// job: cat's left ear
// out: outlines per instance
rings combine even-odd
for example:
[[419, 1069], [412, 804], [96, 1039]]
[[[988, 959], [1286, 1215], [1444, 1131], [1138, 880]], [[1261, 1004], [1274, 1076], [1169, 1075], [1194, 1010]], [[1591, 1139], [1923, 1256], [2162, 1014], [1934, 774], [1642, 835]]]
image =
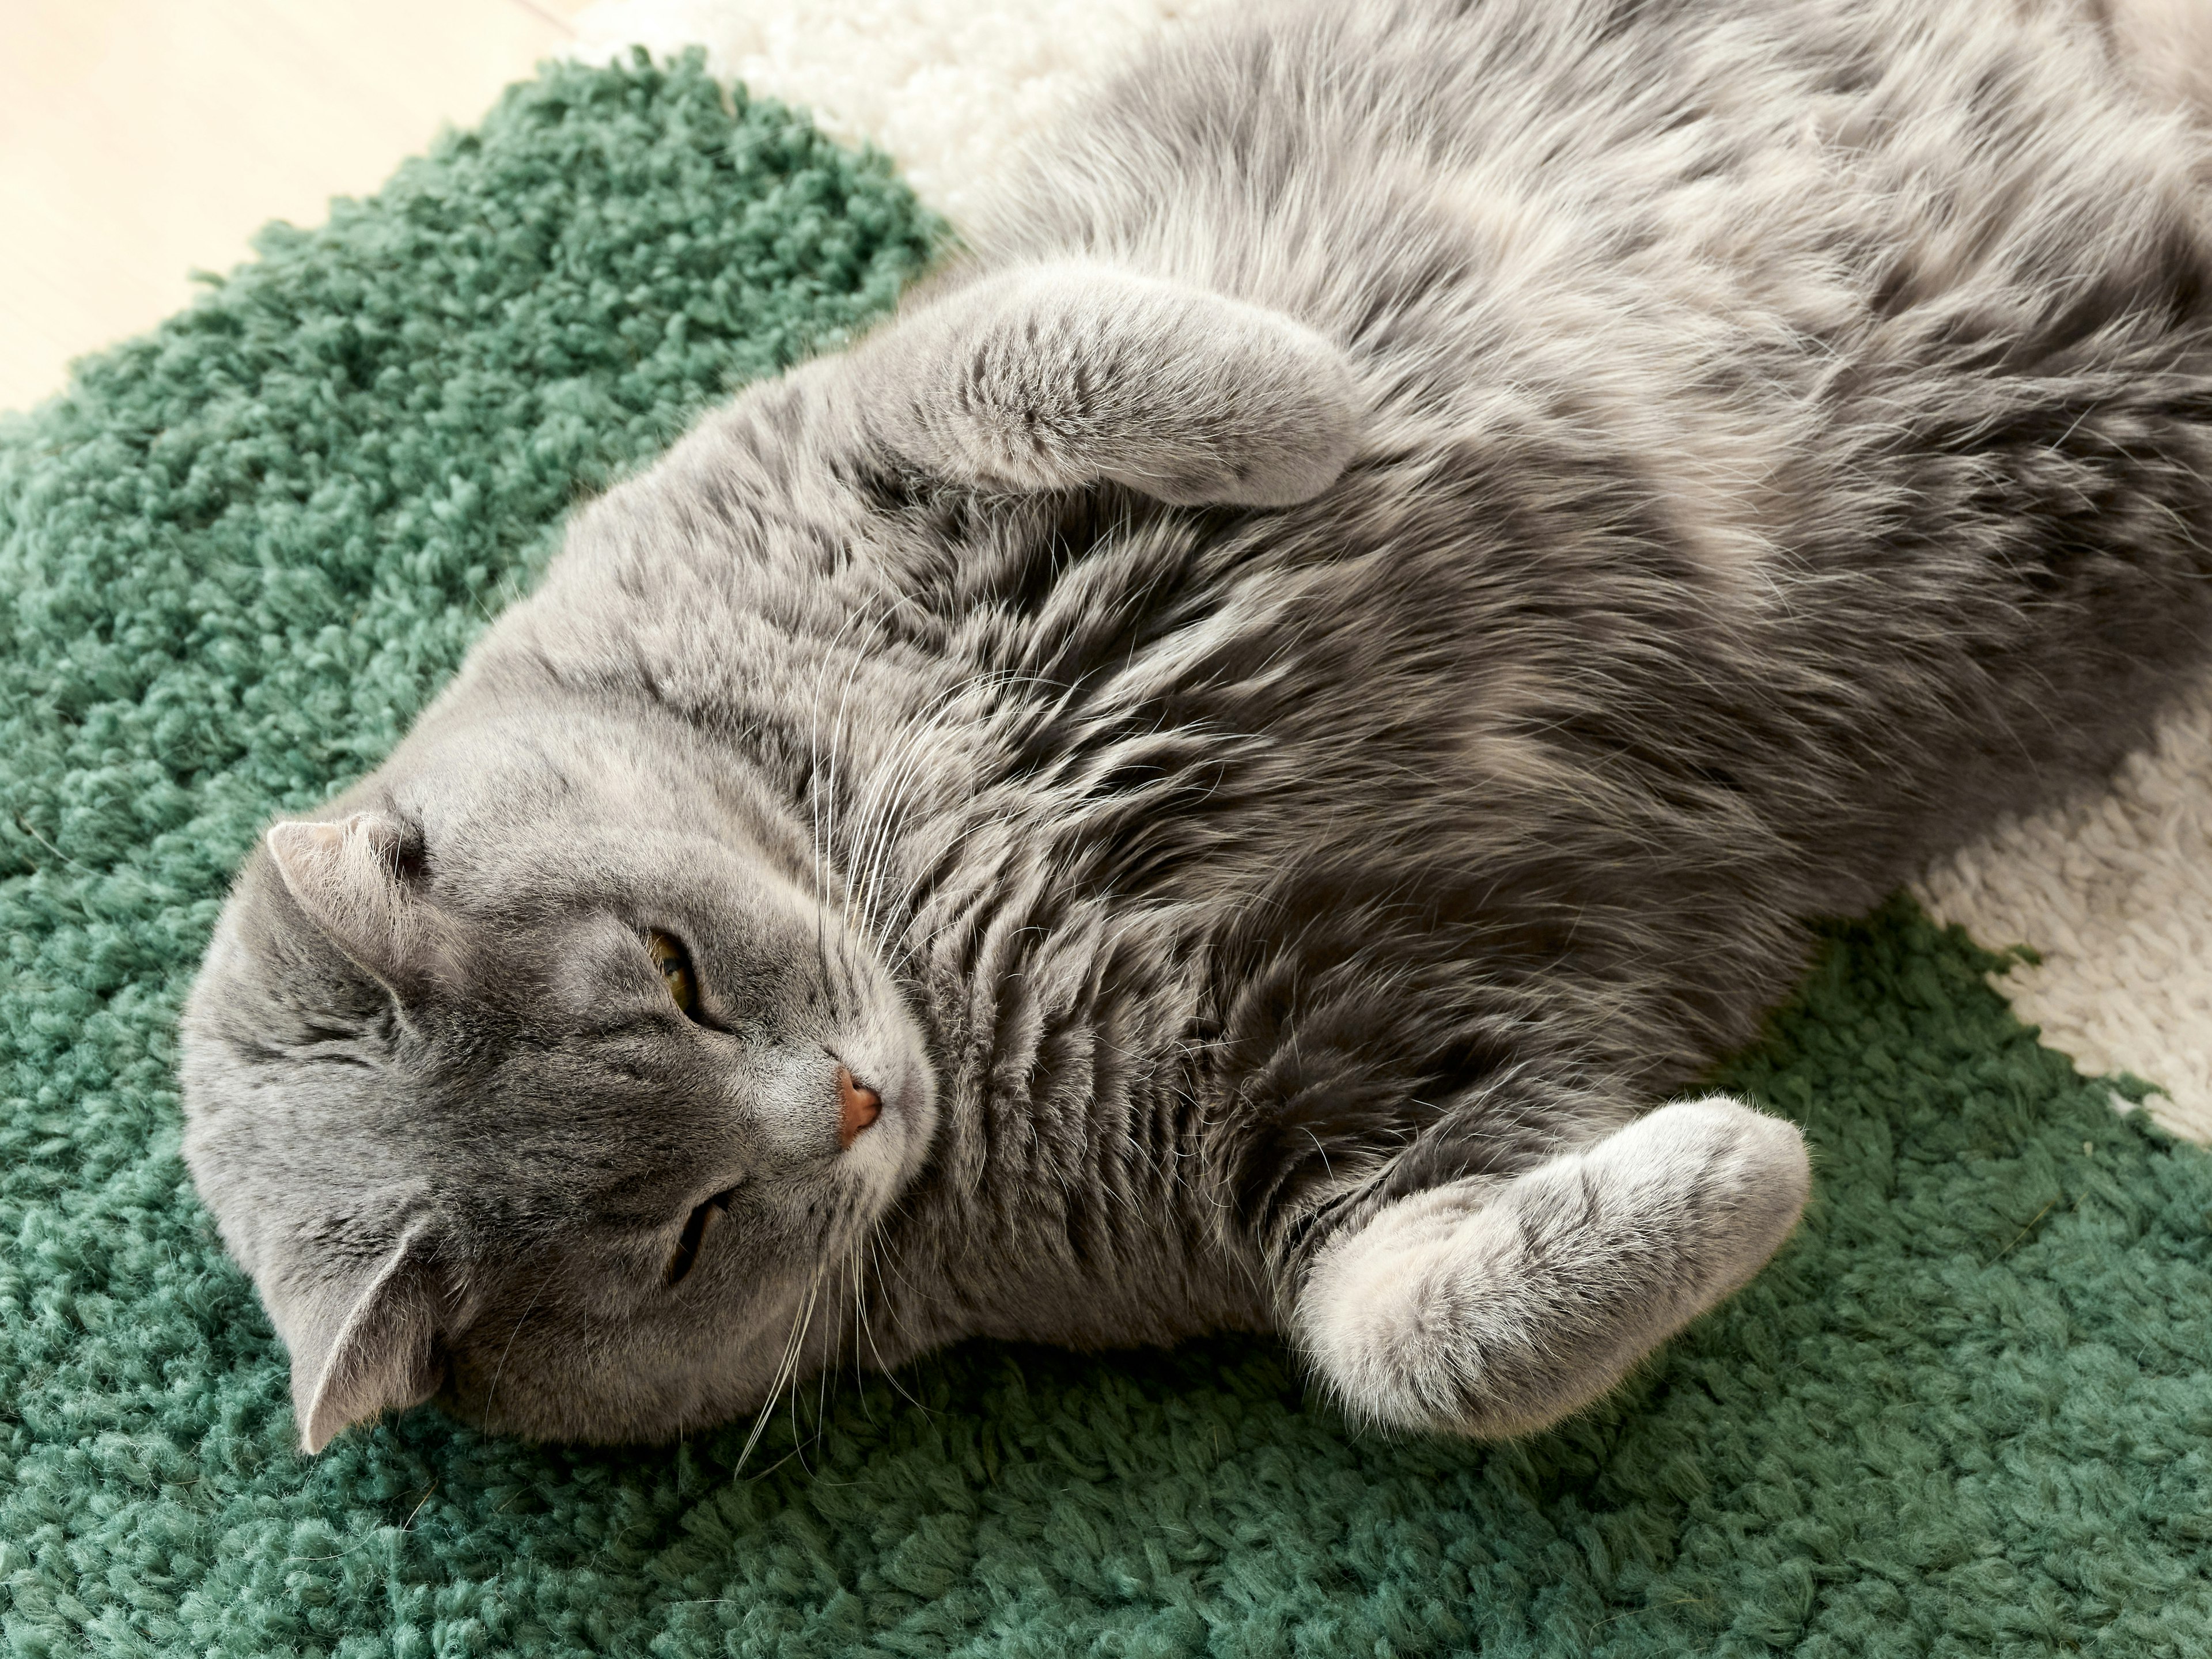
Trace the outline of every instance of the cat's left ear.
[[854, 355], [870, 417], [890, 446], [927, 471], [983, 488], [1043, 491], [1111, 480], [1178, 505], [1282, 506], [1309, 499], [1325, 490], [1345, 468], [1357, 438], [1364, 408], [1350, 362], [1326, 338], [1285, 314], [1183, 284], [1091, 264], [1033, 265], [982, 279], [900, 319]]
[[416, 1220], [383, 1256], [361, 1263], [359, 1269], [265, 1297], [268, 1307], [291, 1356], [293, 1400], [302, 1448], [315, 1454], [346, 1427], [430, 1399], [442, 1382], [434, 1346], [441, 1301], [428, 1222]]

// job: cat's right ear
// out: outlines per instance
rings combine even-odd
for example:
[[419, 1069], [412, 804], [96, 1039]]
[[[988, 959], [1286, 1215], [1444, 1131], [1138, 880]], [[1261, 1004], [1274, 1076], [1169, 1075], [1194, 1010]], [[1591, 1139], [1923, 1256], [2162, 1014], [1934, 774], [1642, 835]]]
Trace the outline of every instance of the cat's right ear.
[[422, 894], [419, 833], [389, 812], [362, 811], [334, 823], [286, 821], [270, 827], [264, 843], [284, 886], [302, 911], [341, 951], [396, 993], [409, 996], [453, 974], [457, 955], [451, 923]]

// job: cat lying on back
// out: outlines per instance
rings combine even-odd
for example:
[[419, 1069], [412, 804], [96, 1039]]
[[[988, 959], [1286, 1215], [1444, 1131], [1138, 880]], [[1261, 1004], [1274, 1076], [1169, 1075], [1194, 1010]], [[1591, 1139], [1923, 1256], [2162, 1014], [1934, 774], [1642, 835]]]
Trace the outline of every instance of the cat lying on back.
[[1383, 0], [1237, 9], [1170, 37], [1063, 125], [962, 263], [858, 346], [750, 391], [579, 516], [540, 590], [503, 616], [391, 760], [307, 821], [276, 823], [240, 873], [183, 1026], [190, 1167], [289, 1349], [303, 1441], [429, 1398], [491, 1429], [590, 1440], [657, 1439], [760, 1407], [794, 1378], [985, 1334], [1097, 1348], [1228, 1328], [1280, 1330], [1353, 1418], [1401, 1428], [1509, 1436], [1572, 1412], [1754, 1273], [1794, 1226], [1809, 1179], [1797, 1130], [1733, 1098], [1671, 1098], [1755, 1027], [1808, 962], [1808, 917], [1859, 911], [1996, 816], [2100, 777], [2207, 653], [2212, 587], [2212, 146], [2112, 21], [2085, 0]]

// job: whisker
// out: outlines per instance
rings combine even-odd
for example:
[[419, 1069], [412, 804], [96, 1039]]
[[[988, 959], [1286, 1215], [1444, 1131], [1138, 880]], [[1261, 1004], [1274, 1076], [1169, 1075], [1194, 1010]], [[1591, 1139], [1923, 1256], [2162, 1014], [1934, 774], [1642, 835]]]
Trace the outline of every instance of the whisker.
[[[798, 1413], [799, 1378], [799, 1365], [806, 1334], [810, 1332], [822, 1281], [822, 1269], [818, 1265], [805, 1304], [804, 1322], [792, 1352], [792, 1362], [787, 1370], [787, 1382], [789, 1396], [794, 1449], [800, 1450], [804, 1445]], [[800, 1459], [802, 1468], [806, 1467], [802, 1449]], [[815, 1472], [808, 1468], [810, 1477]]]
[[500, 1379], [503, 1373], [504, 1366], [516, 1339], [543, 1294], [546, 1281], [542, 1278], [524, 1312], [518, 1320], [502, 1351], [486, 1395], [485, 1419], [489, 1422]]
[[824, 790], [820, 727], [823, 685], [846, 630], [859, 618], [859, 611], [848, 612], [817, 666], [809, 716], [809, 764], [807, 785], [816, 906], [817, 967], [827, 986], [827, 951], [823, 911], [827, 902], [829, 848], [824, 836], [823, 800]]
[[[833, 850], [836, 847], [839, 804], [836, 785], [840, 740], [847, 731], [846, 714], [852, 690], [879, 632], [887, 622], [891, 612], [888, 610], [870, 619], [866, 638], [854, 649], [841, 689], [837, 711], [831, 726], [829, 779], [830, 805], [826, 845]], [[849, 921], [850, 894], [846, 892], [844, 906]], [[898, 604], [911, 602], [904, 598]]]
[[[821, 866], [817, 881], [817, 968], [834, 1012], [836, 998], [831, 975], [821, 911], [827, 902], [829, 879], [832, 873], [841, 814], [838, 786], [842, 744], [849, 729], [846, 716], [851, 694], [860, 671], [891, 615], [901, 606], [916, 602], [912, 595], [902, 596], [868, 621], [866, 636], [854, 647], [840, 693], [836, 712], [831, 724], [826, 777], [827, 811], [819, 840]], [[817, 673], [813, 712], [818, 720], [823, 677], [833, 668], [836, 648], [846, 631], [842, 624]], [[848, 884], [841, 884], [841, 908], [848, 927], [851, 924], [852, 894]], [[826, 778], [818, 763], [809, 785]]]
[[855, 1386], [864, 1415], [867, 1415], [867, 1404], [859, 1358], [859, 1342], [860, 1332], [860, 1296], [861, 1291], [858, 1244], [859, 1235], [855, 1231], [848, 1255], [852, 1282], [853, 1322], [852, 1340]]
[[794, 1370], [803, 1339], [805, 1321], [811, 1321], [814, 1287], [819, 1287], [819, 1268], [805, 1300], [794, 1312], [793, 1324], [763, 1404], [732, 1469], [733, 1474], [742, 1469], [757, 1444], [783, 1391], [787, 1375]]
[[879, 896], [882, 866], [892, 843], [896, 813], [903, 806], [908, 791], [922, 776], [927, 739], [942, 730], [944, 716], [956, 701], [988, 679], [988, 675], [976, 675], [947, 686], [902, 723], [875, 781], [854, 851], [854, 883], [864, 896], [860, 930], [864, 937], [873, 938]]

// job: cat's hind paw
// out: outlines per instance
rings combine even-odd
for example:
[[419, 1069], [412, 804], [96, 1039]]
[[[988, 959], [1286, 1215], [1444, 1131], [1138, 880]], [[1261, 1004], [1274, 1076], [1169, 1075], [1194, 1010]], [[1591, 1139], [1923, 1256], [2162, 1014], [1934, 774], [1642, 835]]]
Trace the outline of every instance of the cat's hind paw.
[[1650, 1349], [1748, 1281], [1792, 1231], [1808, 1196], [1810, 1172], [1802, 1137], [1794, 1126], [1723, 1096], [1661, 1108], [1594, 1144], [1555, 1157], [1511, 1181], [1467, 1181], [1401, 1198], [1325, 1244], [1315, 1259], [1297, 1302], [1296, 1337], [1326, 1387], [1354, 1419], [1385, 1426], [1499, 1438], [1539, 1430], [1609, 1391]]

